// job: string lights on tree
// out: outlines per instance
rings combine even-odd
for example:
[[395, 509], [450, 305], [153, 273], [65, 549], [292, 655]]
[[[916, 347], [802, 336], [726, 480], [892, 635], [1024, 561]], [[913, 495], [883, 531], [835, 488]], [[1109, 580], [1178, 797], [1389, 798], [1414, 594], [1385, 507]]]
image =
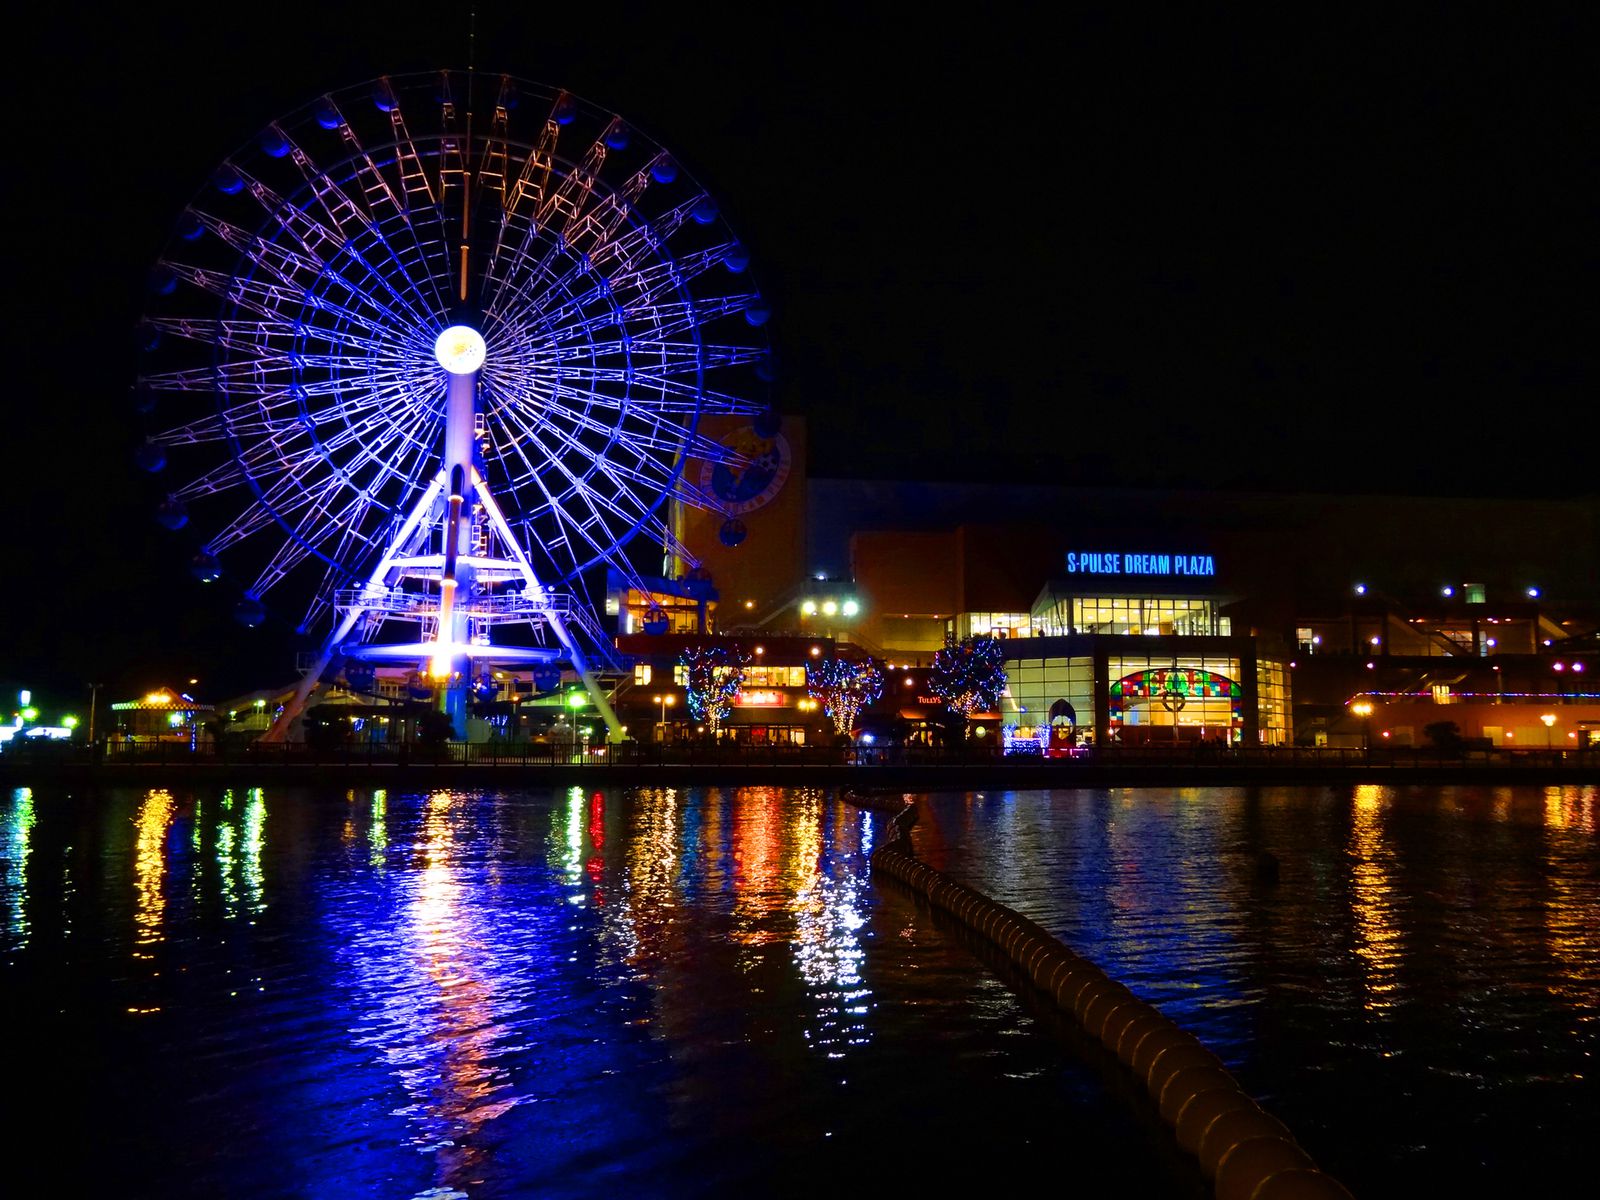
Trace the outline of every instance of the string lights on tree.
[[1002, 646], [997, 639], [988, 635], [968, 637], [959, 641], [947, 635], [945, 648], [936, 653], [927, 680], [929, 689], [952, 709], [969, 720], [974, 712], [988, 712], [996, 709], [1007, 685]]
[[741, 690], [751, 658], [738, 644], [721, 643], [713, 645], [702, 644], [689, 646], [680, 654], [679, 663], [686, 671], [686, 698], [691, 714], [715, 735], [731, 712], [733, 698]]
[[884, 679], [883, 670], [877, 661], [869, 657], [861, 661], [827, 659], [807, 664], [806, 672], [807, 686], [810, 696], [820, 702], [839, 734], [849, 734], [853, 729], [861, 708], [872, 703], [882, 694]]

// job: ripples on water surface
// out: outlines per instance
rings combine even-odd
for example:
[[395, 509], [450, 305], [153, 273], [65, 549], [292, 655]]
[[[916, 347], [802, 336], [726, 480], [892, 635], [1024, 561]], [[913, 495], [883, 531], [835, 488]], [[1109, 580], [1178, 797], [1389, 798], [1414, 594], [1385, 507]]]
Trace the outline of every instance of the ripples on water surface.
[[[1435, 1190], [1461, 1195], [1555, 1194], [1529, 1186], [1592, 1175], [1592, 1144], [1600, 1113], [1595, 1056], [1600, 1053], [1600, 788], [1388, 788], [1347, 789], [1161, 789], [994, 793], [931, 796], [913, 836], [920, 855], [1028, 914], [1189, 1028], [1221, 1054], [1247, 1088], [1280, 1114], [1323, 1165], [1363, 1195], [1408, 1195]], [[1263, 851], [1279, 860], [1277, 883], [1259, 868]]]
[[1146, 1126], [1040, 1028], [1007, 990], [901, 897], [868, 886], [864, 859], [880, 820], [814, 793], [767, 789], [509, 794], [162, 790], [71, 796], [19, 790], [0, 797], [1, 990], [9, 1016], [5, 1190], [41, 1180], [37, 1194], [204, 1196], [814, 1195], [891, 1181], [896, 1189], [943, 1187], [973, 1172], [1000, 1182], [1070, 1159], [1079, 1178], [1109, 1169], [1135, 1193], [1181, 1194], [1190, 1183]]

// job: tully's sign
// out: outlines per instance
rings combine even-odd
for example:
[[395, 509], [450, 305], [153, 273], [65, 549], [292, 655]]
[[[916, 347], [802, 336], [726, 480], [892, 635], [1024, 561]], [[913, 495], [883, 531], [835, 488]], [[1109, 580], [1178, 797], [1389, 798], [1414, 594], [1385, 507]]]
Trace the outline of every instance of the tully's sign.
[[732, 702], [734, 707], [746, 708], [784, 707], [788, 705], [788, 697], [783, 691], [762, 689], [742, 690], [735, 694]]
[[1216, 573], [1214, 558], [1209, 555], [1199, 555], [1111, 552], [1069, 552], [1066, 557], [1066, 569], [1068, 574], [1174, 577], [1179, 576], [1214, 577]]

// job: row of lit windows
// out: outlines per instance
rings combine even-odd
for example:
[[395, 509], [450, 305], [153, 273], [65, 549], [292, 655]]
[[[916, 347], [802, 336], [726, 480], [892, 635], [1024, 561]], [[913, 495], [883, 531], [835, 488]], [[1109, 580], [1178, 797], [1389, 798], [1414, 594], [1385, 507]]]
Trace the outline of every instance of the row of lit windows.
[[1216, 616], [1212, 601], [1204, 598], [1171, 597], [1071, 597], [1058, 599], [1055, 603], [1033, 615], [1032, 626], [1035, 636], [1060, 636], [1078, 633], [1123, 635], [1197, 636], [1230, 636], [1231, 618]]
[[1288, 743], [1290, 726], [1290, 690], [1288, 669], [1282, 661], [1257, 659], [1257, 692], [1259, 741], [1266, 745], [1281, 745]]
[[[806, 686], [806, 668], [802, 666], [784, 666], [753, 665], [746, 667], [743, 683], [744, 688], [773, 688], [778, 687], [797, 688]], [[641, 686], [651, 685], [654, 677], [653, 665], [646, 663], [635, 663], [633, 675], [635, 684]], [[687, 684], [687, 667], [677, 663], [673, 668], [673, 683], [681, 687]]]
[[1005, 638], [1019, 638], [1032, 636], [1032, 621], [1028, 613], [1006, 613], [976, 612], [957, 614], [955, 621], [955, 634], [957, 638], [982, 635]]

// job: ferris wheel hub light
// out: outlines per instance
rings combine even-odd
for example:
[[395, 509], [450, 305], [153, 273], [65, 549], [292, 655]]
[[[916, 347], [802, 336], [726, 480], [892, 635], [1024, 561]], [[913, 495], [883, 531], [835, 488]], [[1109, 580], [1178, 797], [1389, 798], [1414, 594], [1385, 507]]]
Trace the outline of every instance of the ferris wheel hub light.
[[472, 374], [481, 368], [486, 358], [486, 345], [480, 334], [469, 326], [457, 325], [445, 329], [437, 338], [434, 347], [435, 358], [447, 372], [460, 375]]

